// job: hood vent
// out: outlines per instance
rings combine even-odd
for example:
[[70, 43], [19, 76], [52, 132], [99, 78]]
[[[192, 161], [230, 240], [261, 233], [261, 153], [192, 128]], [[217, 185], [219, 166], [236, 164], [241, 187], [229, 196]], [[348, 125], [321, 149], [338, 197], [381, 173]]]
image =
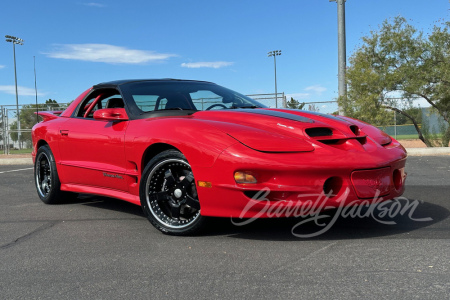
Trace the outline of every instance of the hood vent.
[[328, 136], [332, 136], [333, 134], [332, 130], [329, 128], [321, 127], [318, 127], [314, 128], [309, 128], [305, 129], [306, 134], [311, 137], [317, 137]]
[[358, 126], [354, 125], [352, 125], [351, 124], [350, 129], [356, 136], [358, 136], [360, 132], [359, 131], [359, 130]]
[[321, 143], [343, 150], [349, 150], [355, 146], [346, 142], [349, 140], [355, 140], [361, 144], [361, 145], [365, 145], [367, 141], [366, 136], [361, 134], [359, 127], [355, 125], [348, 126], [352, 132], [355, 136], [354, 137], [342, 134], [338, 131], [333, 131], [333, 128], [323, 127], [308, 128], [304, 130], [308, 136], [316, 140]]

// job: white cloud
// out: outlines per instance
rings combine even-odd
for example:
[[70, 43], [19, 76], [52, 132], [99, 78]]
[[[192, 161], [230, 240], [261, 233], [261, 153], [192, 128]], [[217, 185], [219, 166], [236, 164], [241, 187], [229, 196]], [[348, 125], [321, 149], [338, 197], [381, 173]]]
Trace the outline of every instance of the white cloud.
[[215, 62], [202, 62], [186, 63], [182, 63], [181, 65], [182, 67], [191, 68], [213, 68], [217, 69], [218, 68], [230, 66], [234, 64], [234, 62], [217, 61]]
[[97, 7], [101, 8], [106, 7], [106, 5], [99, 3], [94, 2], [91, 2], [87, 3], [82, 3], [83, 5], [93, 7]]
[[63, 45], [56, 45], [56, 49], [53, 51], [45, 54], [49, 57], [53, 58], [99, 62], [114, 64], [142, 64], [150, 62], [160, 62], [177, 55], [171, 54], [159, 53], [152, 51], [138, 50], [130, 49], [123, 47], [105, 44], [67, 44]]
[[319, 95], [320, 95], [327, 90], [326, 88], [319, 85], [315, 85], [311, 86], [307, 87], [306, 86], [305, 91], [311, 91]]
[[2, 69], [6, 67], [4, 65], [0, 65], [0, 69]]
[[[35, 89], [21, 86], [18, 86], [18, 94], [22, 96], [34, 96], [35, 94]], [[0, 92], [6, 93], [8, 94], [15, 95], [15, 86], [13, 85], [1, 85], [0, 88]], [[38, 91], [38, 96], [42, 96], [45, 95], [45, 94]]]

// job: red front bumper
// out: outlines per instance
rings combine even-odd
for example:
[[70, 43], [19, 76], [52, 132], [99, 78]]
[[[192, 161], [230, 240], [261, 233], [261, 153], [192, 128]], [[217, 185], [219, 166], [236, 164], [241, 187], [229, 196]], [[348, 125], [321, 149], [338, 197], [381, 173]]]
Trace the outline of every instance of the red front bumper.
[[[322, 209], [332, 208], [341, 206], [358, 205], [364, 201], [372, 200], [377, 201], [387, 200], [402, 195], [404, 191], [406, 154], [401, 147], [380, 153], [346, 153], [342, 155], [320, 151], [305, 153], [264, 153], [251, 150], [240, 144], [236, 144], [222, 153], [212, 168], [197, 168], [193, 171], [197, 180], [212, 182], [212, 188], [197, 187], [202, 209], [202, 215], [221, 217], [259, 218], [292, 216], [294, 211], [298, 214], [312, 206]], [[233, 177], [235, 171], [252, 171], [258, 180], [258, 184], [235, 184]]]

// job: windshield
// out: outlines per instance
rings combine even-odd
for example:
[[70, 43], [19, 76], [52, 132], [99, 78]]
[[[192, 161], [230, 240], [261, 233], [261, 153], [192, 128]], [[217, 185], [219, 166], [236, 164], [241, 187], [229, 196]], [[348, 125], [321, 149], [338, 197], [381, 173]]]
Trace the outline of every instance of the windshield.
[[123, 95], [130, 104], [132, 113], [139, 115], [156, 111], [167, 110], [195, 110], [193, 111], [206, 110], [235, 109], [242, 108], [262, 108], [266, 106], [248, 97], [233, 91], [212, 83], [189, 81], [142, 81], [124, 84], [120, 86]]

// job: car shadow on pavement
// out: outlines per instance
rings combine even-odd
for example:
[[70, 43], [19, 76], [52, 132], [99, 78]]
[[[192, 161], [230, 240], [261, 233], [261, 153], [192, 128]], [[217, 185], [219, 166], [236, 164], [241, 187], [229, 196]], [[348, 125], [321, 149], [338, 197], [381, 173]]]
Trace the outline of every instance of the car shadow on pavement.
[[[238, 224], [249, 220], [233, 219], [234, 225], [231, 219], [225, 218], [211, 220], [212, 223], [205, 235], [227, 235], [233, 238], [260, 240], [293, 241], [306, 239], [319, 240], [361, 239], [370, 238], [398, 238], [398, 234], [408, 238], [437, 238], [450, 238], [450, 222], [444, 222], [450, 215], [450, 211], [441, 206], [427, 202], [421, 202], [410, 215], [410, 211], [406, 211], [402, 214], [380, 215], [380, 211], [375, 211], [371, 214], [368, 207], [361, 209], [359, 216], [342, 215], [342, 211], [334, 210], [327, 211], [317, 214], [318, 217], [311, 216], [290, 218], [257, 219], [245, 225]], [[392, 202], [385, 204], [387, 208], [394, 208]]]
[[145, 218], [141, 207], [125, 201], [114, 198], [105, 197], [101, 196], [85, 194], [79, 194], [76, 198], [66, 199], [60, 203], [61, 205], [74, 204], [82, 205], [94, 208], [104, 209], [133, 215]]
[[[343, 215], [343, 212], [335, 209], [304, 217], [257, 219], [253, 220], [234, 218], [208, 218], [208, 225], [199, 236], [227, 236], [231, 238], [258, 240], [291, 241], [308, 240], [331, 240], [377, 238], [385, 238], [389, 237], [398, 238], [398, 235], [403, 235], [407, 238], [450, 238], [450, 222], [446, 222], [450, 215], [450, 211], [446, 208], [436, 204], [417, 200], [404, 198], [404, 200], [417, 205], [416, 209], [397, 210], [393, 201], [386, 201], [384, 216], [382, 210], [371, 210], [367, 207], [361, 208], [357, 214]], [[113, 198], [81, 194], [75, 199], [66, 200], [63, 204], [79, 204], [97, 209], [103, 209], [132, 215], [146, 219], [140, 206]]]

